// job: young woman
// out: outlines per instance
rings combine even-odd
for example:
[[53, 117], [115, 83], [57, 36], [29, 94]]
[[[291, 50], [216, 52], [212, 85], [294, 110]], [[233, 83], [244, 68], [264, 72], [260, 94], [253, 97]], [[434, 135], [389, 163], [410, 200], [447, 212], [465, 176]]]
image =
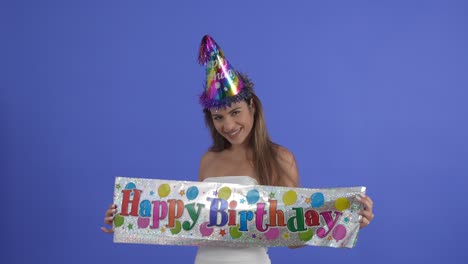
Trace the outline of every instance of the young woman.
[[[204, 93], [200, 97], [206, 124], [209, 129], [214, 143], [201, 159], [199, 173], [199, 181], [210, 182], [236, 183], [249, 185], [254, 184], [293, 187], [298, 187], [299, 179], [298, 172], [293, 154], [285, 148], [272, 142], [267, 131], [261, 102], [253, 90], [253, 84], [250, 79], [234, 70], [225, 58], [223, 53], [217, 44], [209, 36], [205, 36], [200, 47], [199, 59], [202, 64], [207, 65], [207, 82]], [[243, 247], [219, 247], [207, 246], [199, 247], [195, 261], [196, 264], [224, 263], [254, 263], [259, 264], [270, 263], [266, 248], [249, 246]], [[361, 227], [367, 226], [374, 217], [372, 210], [373, 205], [372, 201], [368, 196], [364, 196], [361, 200], [365, 208], [362, 212]], [[117, 211], [116, 205], [111, 205], [106, 212], [104, 224], [112, 225], [113, 218]], [[101, 227], [104, 232], [111, 233], [111, 229]]]

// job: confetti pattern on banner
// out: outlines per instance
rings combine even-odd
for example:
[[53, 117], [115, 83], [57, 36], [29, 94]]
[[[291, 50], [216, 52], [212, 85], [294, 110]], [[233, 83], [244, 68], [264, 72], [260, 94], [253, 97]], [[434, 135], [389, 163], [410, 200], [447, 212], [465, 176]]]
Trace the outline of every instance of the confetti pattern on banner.
[[359, 230], [359, 212], [363, 207], [356, 197], [365, 192], [365, 187], [322, 189], [293, 188], [256, 185], [244, 185], [223, 183], [179, 181], [118, 177], [115, 184], [114, 201], [118, 208], [118, 213], [114, 219], [114, 242], [169, 245], [221, 245], [231, 247], [250, 245], [273, 246], [293, 246], [304, 245], [352, 248], [356, 243]]

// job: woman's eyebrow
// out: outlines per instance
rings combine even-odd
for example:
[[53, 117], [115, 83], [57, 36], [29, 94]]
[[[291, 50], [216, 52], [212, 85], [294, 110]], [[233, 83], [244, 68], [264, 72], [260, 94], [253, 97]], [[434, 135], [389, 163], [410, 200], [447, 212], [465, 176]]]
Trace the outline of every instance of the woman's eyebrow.
[[237, 107], [228, 112], [231, 113], [234, 111], [241, 109], [241, 107]]

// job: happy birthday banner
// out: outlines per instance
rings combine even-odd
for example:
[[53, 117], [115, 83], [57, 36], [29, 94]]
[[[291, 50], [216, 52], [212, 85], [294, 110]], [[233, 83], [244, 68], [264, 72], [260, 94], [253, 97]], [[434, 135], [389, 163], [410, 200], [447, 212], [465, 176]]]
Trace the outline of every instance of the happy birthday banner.
[[172, 181], [168, 180], [116, 177], [114, 201], [118, 208], [118, 213], [114, 219], [114, 242], [123, 243], [135, 243], [169, 245], [202, 245], [249, 246], [254, 244], [264, 246], [293, 246], [304, 245], [352, 248], [356, 242], [359, 229], [359, 212], [362, 208], [356, 197], [365, 191], [365, 187], [322, 189], [314, 189], [232, 184], [207, 182]]

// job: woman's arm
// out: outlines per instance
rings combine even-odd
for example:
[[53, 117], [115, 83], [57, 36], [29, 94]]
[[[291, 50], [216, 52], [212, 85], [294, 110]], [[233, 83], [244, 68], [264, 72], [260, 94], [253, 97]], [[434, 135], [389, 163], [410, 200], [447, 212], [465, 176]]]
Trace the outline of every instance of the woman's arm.
[[[284, 171], [286, 177], [284, 177], [283, 181], [283, 185], [286, 187], [295, 187], [293, 188], [299, 187], [299, 175], [296, 163], [294, 156], [290, 151], [283, 147], [279, 147], [278, 154], [280, 166], [282, 167], [283, 173]], [[306, 245], [301, 245], [303, 246], [288, 246], [290, 249], [294, 249], [303, 247]]]

